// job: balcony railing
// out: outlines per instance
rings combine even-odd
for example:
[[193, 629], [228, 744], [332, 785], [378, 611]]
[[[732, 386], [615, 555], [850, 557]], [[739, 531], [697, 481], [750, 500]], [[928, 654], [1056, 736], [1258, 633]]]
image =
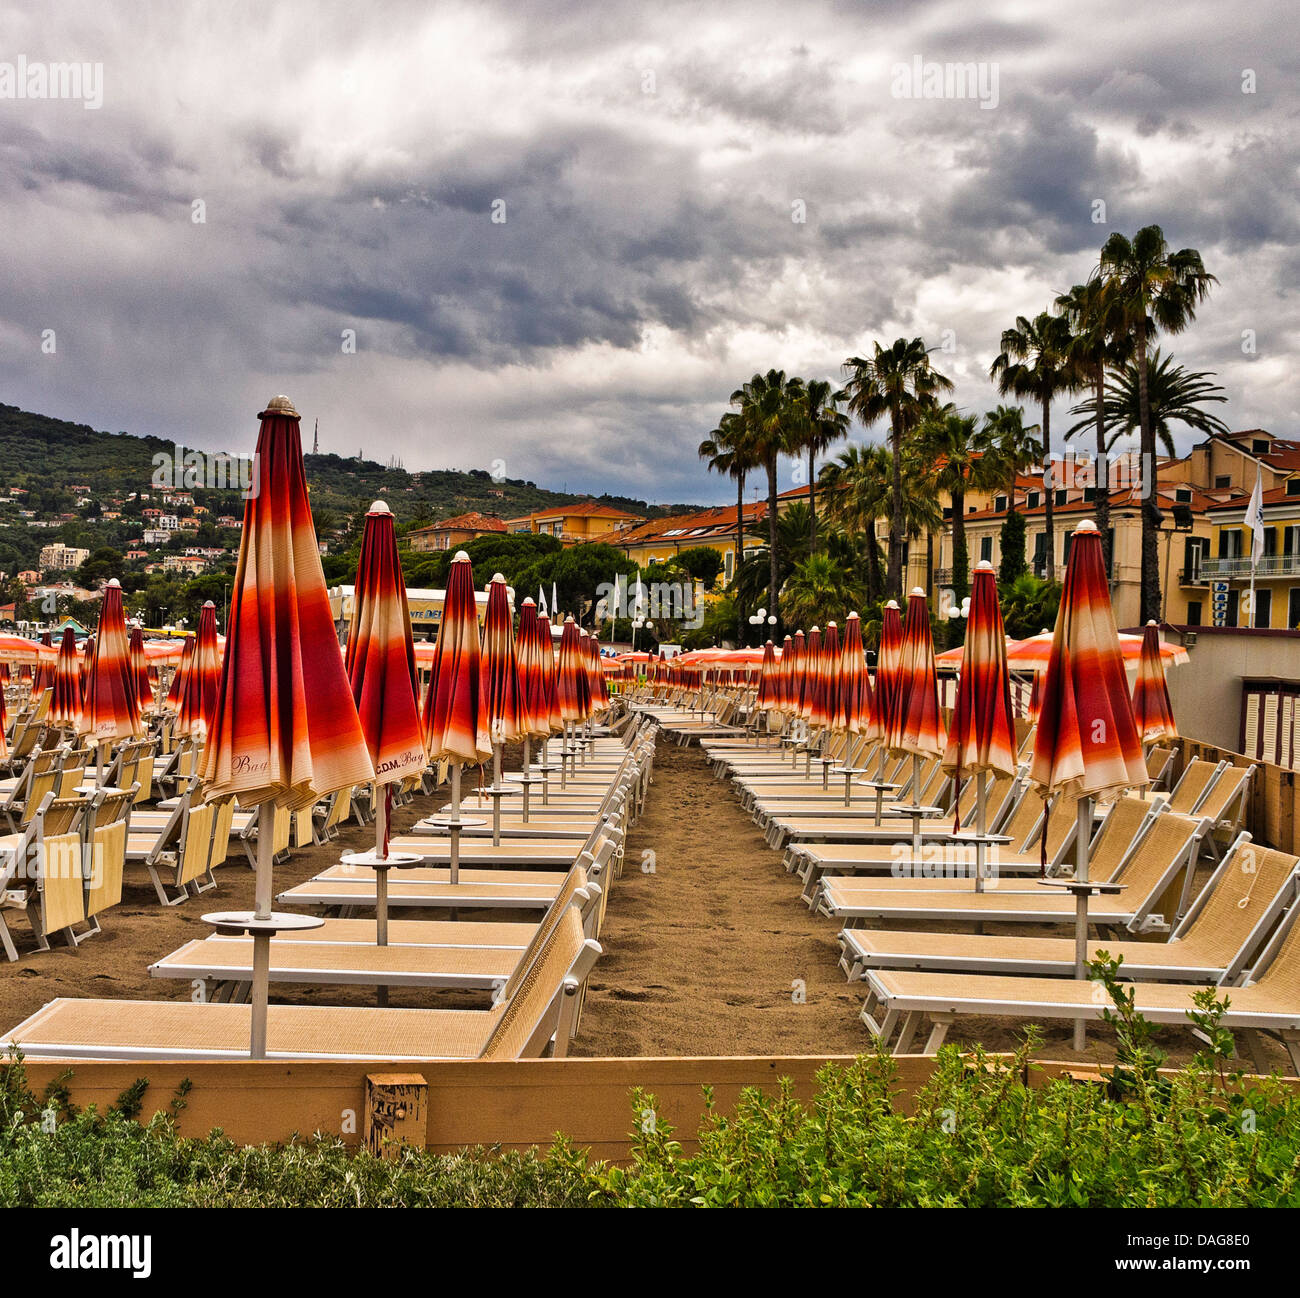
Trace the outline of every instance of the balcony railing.
[[[1216, 557], [1203, 559], [1199, 567], [1199, 574], [1202, 582], [1215, 580], [1248, 579], [1253, 571], [1250, 557], [1238, 556], [1228, 558]], [[1256, 578], [1300, 575], [1300, 553], [1262, 556], [1254, 567]]]

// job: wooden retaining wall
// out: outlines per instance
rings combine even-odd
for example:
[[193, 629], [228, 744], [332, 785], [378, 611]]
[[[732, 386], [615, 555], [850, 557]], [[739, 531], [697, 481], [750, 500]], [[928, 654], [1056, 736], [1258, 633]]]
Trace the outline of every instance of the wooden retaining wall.
[[[597, 1158], [623, 1163], [630, 1158], [631, 1092], [638, 1087], [656, 1097], [655, 1122], [670, 1124], [687, 1153], [696, 1149], [695, 1135], [705, 1112], [702, 1087], [713, 1086], [715, 1107], [730, 1112], [743, 1087], [757, 1087], [773, 1095], [781, 1078], [792, 1078], [799, 1099], [811, 1099], [816, 1071], [829, 1060], [846, 1065], [852, 1057], [785, 1057], [645, 1058], [534, 1060], [511, 1062], [282, 1062], [264, 1061], [165, 1063], [78, 1062], [67, 1065], [24, 1060], [29, 1086], [37, 1094], [71, 1068], [67, 1085], [75, 1106], [107, 1108], [140, 1077], [151, 1082], [141, 1112], [142, 1120], [167, 1107], [183, 1079], [193, 1083], [178, 1124], [182, 1134], [201, 1137], [217, 1126], [239, 1144], [280, 1143], [318, 1131], [340, 1136], [349, 1147], [360, 1147], [367, 1133], [368, 1079], [413, 1079], [427, 1088], [417, 1111], [424, 1130], [405, 1133], [404, 1140], [443, 1154], [478, 1144], [511, 1148], [547, 1147], [559, 1131]], [[916, 1092], [931, 1078], [936, 1060], [928, 1055], [899, 1057], [896, 1106], [909, 1112]], [[1102, 1070], [1085, 1064], [1038, 1061], [1030, 1071], [1031, 1085], [1066, 1074], [1080, 1081], [1099, 1078]]]

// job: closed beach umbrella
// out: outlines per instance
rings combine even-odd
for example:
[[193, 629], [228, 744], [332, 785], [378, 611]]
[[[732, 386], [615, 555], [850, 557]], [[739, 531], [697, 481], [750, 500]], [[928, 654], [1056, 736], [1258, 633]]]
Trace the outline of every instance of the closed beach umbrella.
[[460, 813], [461, 770], [464, 764], [482, 764], [492, 751], [481, 678], [479, 630], [470, 560], [464, 551], [457, 551], [450, 567], [442, 615], [425, 703], [423, 720], [426, 743], [431, 760], [450, 762], [452, 783], [450, 812], [440, 822], [450, 833], [450, 877], [453, 884], [459, 883], [459, 836], [465, 822]]
[[577, 625], [570, 616], [565, 619], [558, 656], [555, 698], [555, 708], [562, 723], [567, 726], [585, 720], [590, 710], [590, 686], [586, 662], [581, 646], [581, 639]]
[[479, 632], [470, 559], [464, 551], [457, 552], [450, 567], [444, 604], [424, 707], [423, 721], [426, 744], [431, 760], [445, 760], [457, 765], [483, 763], [492, 752], [481, 682]]
[[189, 662], [179, 699], [176, 732], [204, 740], [209, 733], [215, 716], [221, 677], [221, 662], [217, 642], [214, 602], [208, 600], [201, 609], [197, 633], [192, 639]]
[[776, 680], [773, 707], [784, 715], [789, 714], [790, 683], [794, 666], [794, 656], [793, 639], [790, 634], [786, 634], [783, 641]]
[[902, 649], [902, 620], [898, 604], [890, 599], [883, 609], [881, 631], [877, 657], [875, 692], [877, 710], [880, 721], [883, 747], [893, 750], [901, 746], [901, 716], [897, 705], [899, 697], [899, 677]]
[[[390, 853], [391, 810], [394, 785], [422, 774], [427, 763], [418, 699], [416, 658], [405, 587], [396, 544], [393, 515], [385, 502], [375, 501], [366, 515], [354, 587], [354, 600], [343, 662], [374, 772], [375, 846], [369, 854], [348, 855], [349, 862], [374, 866], [376, 886], [376, 944], [388, 945], [388, 869], [415, 863], [416, 855]], [[387, 1005], [388, 989], [382, 984], [378, 990], [379, 1004]]]
[[530, 597], [525, 599], [521, 606], [519, 631], [516, 639], [519, 685], [518, 729], [525, 739], [546, 737], [550, 732], [549, 700], [547, 696], [543, 655], [551, 656], [550, 645], [542, 643], [536, 602]]
[[775, 649], [772, 641], [768, 640], [765, 644], [758, 688], [755, 705], [757, 709], [765, 711], [776, 707], [779, 691], [779, 669], [775, 655]]
[[550, 619], [545, 612], [539, 612], [537, 620], [539, 653], [538, 659], [542, 681], [541, 703], [547, 722], [548, 733], [554, 734], [563, 727], [556, 706], [557, 660]]
[[873, 694], [867, 669], [859, 615], [852, 611], [846, 620], [844, 641], [840, 656], [839, 673], [840, 685], [836, 698], [836, 727], [851, 735], [879, 738], [879, 726]]
[[79, 670], [81, 687], [84, 698], [86, 684], [94, 654], [96, 638], [94, 634], [89, 634], [83, 642], [81, 659]]
[[837, 624], [832, 620], [827, 626], [823, 641], [818, 677], [818, 690], [814, 697], [814, 711], [813, 724], [827, 731], [835, 729], [841, 680], [840, 675], [840, 662], [841, 652]]
[[[1040, 708], [1030, 775], [1044, 795], [1078, 795], [1078, 820], [1074, 890], [1076, 897], [1076, 977], [1084, 978], [1087, 947], [1088, 860], [1094, 798], [1146, 785], [1148, 776], [1132, 707], [1102, 556], [1100, 534], [1092, 520], [1084, 520], [1074, 532], [1064, 586], [1040, 697]], [[1084, 1020], [1075, 1023], [1075, 1049], [1083, 1049]]]
[[[406, 590], [401, 571], [392, 514], [386, 502], [374, 502], [365, 520], [354, 590], [353, 610], [345, 649], [345, 670], [378, 785], [390, 792], [393, 784], [422, 773], [427, 763], [417, 694], [415, 653]], [[387, 857], [388, 797], [377, 797], [376, 853]]]
[[153, 700], [153, 691], [150, 683], [148, 666], [144, 650], [143, 632], [138, 625], [131, 629], [128, 640], [130, 673], [139, 711], [143, 714], [151, 708]]
[[80, 731], [99, 747], [101, 766], [109, 745], [117, 741], [137, 737], [143, 730], [136, 695], [135, 682], [131, 672], [128, 638], [124, 619], [121, 587], [115, 578], [105, 585], [93, 654], [88, 667], [83, 692]]
[[[54, 659], [42, 657], [40, 665], [33, 672], [32, 699], [39, 699], [44, 690], [53, 686]], [[40, 636], [40, 645], [48, 649], [52, 649], [52, 632], [46, 631]]]
[[804, 652], [802, 657], [799, 690], [799, 713], [809, 728], [813, 725], [814, 700], [817, 690], [822, 657], [822, 632], [818, 626], [813, 626], [806, 638]]
[[941, 757], [944, 751], [945, 739], [938, 699], [937, 678], [929, 613], [924, 591], [917, 587], [910, 593], [904, 626], [899, 675], [899, 709], [901, 720], [899, 749], [918, 758]]
[[266, 1050], [266, 1011], [270, 934], [303, 921], [272, 914], [274, 827], [276, 807], [299, 810], [326, 794], [373, 780], [374, 772], [339, 649], [304, 477], [298, 413], [286, 397], [275, 397], [262, 413], [255, 455], [259, 489], [246, 499], [239, 556], [231, 595], [226, 645], [218, 693], [200, 773], [209, 800], [234, 795], [242, 806], [258, 805], [255, 913], [224, 917], [227, 931], [251, 932], [254, 945], [250, 1054], [263, 1058]]
[[521, 693], [516, 646], [508, 588], [503, 575], [497, 572], [489, 584], [480, 660], [481, 684], [493, 754], [493, 844], [500, 843], [500, 798], [513, 790], [502, 783], [502, 748], [505, 742], [516, 738], [520, 732]]
[[[1017, 764], [1017, 748], [1004, 632], [994, 571], [989, 561], [982, 561], [976, 566], [965, 635], [965, 648], [943, 763], [954, 779], [954, 829], [960, 828], [960, 789], [964, 774], [973, 773], [977, 781], [977, 833], [982, 836], [987, 832], [985, 792], [988, 773], [1014, 776]], [[982, 887], [982, 844], [977, 844], [980, 861], [976, 879], [977, 890]]]
[[1142, 651], [1133, 691], [1133, 715], [1139, 738], [1143, 745], [1177, 739], [1178, 732], [1168, 691], [1164, 659], [1161, 654], [1157, 624], [1151, 620], [1144, 630]]
[[503, 575], [497, 572], [489, 585], [486, 614], [483, 631], [480, 665], [482, 688], [490, 738], [495, 747], [517, 737], [520, 731], [521, 694], [516, 646], [508, 589]]
[[171, 681], [165, 702], [165, 706], [174, 710], [178, 709], [184, 687], [185, 679], [192, 661], [195, 647], [195, 636], [185, 636], [178, 665]]
[[54, 681], [49, 716], [54, 725], [65, 727], [75, 727], [81, 711], [80, 666], [75, 637], [69, 626], [64, 631], [55, 667]]

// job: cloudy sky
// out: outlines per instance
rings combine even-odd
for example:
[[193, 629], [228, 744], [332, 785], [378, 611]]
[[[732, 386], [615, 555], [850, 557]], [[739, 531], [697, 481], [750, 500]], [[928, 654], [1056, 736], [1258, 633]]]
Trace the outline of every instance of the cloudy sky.
[[[1297, 435], [1297, 161], [1300, 157], [1294, 8], [1285, 2], [1138, 6], [1127, 0], [998, 3], [822, 0], [644, 4], [623, 0], [113, 5], [94, 0], [0, 3], [0, 94], [6, 64], [81, 61], [102, 65], [102, 104], [0, 97], [0, 401], [105, 428], [174, 437], [193, 447], [249, 449], [266, 398], [288, 392], [330, 451], [401, 456], [407, 467], [494, 468], [558, 489], [627, 492], [655, 501], [730, 499], [732, 487], [704, 473], [695, 452], [738, 384], [759, 368], [835, 377], [845, 357], [902, 334], [925, 336], [970, 411], [996, 404], [986, 375], [1001, 329], [1087, 275], [1107, 234], [1159, 222], [1174, 246], [1197, 246], [1220, 282], [1192, 330], [1171, 344], [1182, 362], [1215, 370], [1229, 392], [1228, 423]], [[920, 61], [983, 64], [976, 98], [910, 99], [896, 67]]]

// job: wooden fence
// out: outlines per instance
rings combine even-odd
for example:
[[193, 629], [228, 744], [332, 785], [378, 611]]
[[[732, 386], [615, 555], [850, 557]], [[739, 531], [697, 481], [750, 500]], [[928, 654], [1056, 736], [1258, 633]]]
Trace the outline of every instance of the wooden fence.
[[1234, 765], [1255, 765], [1257, 769], [1251, 784], [1245, 826], [1256, 840], [1290, 854], [1300, 854], [1300, 804], [1296, 770], [1270, 763], [1258, 762], [1239, 753], [1183, 737], [1177, 744], [1175, 780], [1189, 762], [1195, 758], [1215, 762], [1225, 760]]
[[[667, 1123], [688, 1153], [696, 1149], [695, 1135], [705, 1114], [703, 1087], [712, 1087], [717, 1110], [730, 1112], [744, 1087], [755, 1087], [774, 1095], [782, 1078], [790, 1078], [801, 1101], [812, 1098], [817, 1070], [829, 1060], [846, 1065], [851, 1056], [575, 1059], [504, 1062], [404, 1062], [398, 1075], [391, 1062], [246, 1061], [167, 1063], [76, 1062], [70, 1065], [24, 1060], [29, 1086], [39, 1097], [48, 1083], [62, 1078], [74, 1105], [104, 1110], [141, 1077], [150, 1081], [140, 1118], [165, 1110], [184, 1080], [192, 1083], [177, 1125], [182, 1134], [201, 1137], [217, 1126], [239, 1144], [281, 1143], [318, 1132], [340, 1137], [350, 1147], [359, 1147], [384, 1122], [396, 1141], [446, 1153], [478, 1145], [512, 1148], [547, 1147], [560, 1131], [598, 1160], [629, 1161], [633, 1123], [646, 1123], [650, 1113], [633, 1113], [632, 1094], [636, 1087], [655, 1097], [653, 1119], [661, 1131]], [[936, 1066], [933, 1056], [898, 1057], [895, 1106], [907, 1113]], [[1084, 1081], [1099, 1079], [1103, 1071], [1087, 1064], [1036, 1061], [1027, 1078], [1034, 1086], [1061, 1075]], [[393, 1093], [419, 1094], [398, 1113], [394, 1132]], [[405, 1117], [415, 1117], [418, 1126], [402, 1131]], [[368, 1142], [377, 1149], [383, 1136]]]

